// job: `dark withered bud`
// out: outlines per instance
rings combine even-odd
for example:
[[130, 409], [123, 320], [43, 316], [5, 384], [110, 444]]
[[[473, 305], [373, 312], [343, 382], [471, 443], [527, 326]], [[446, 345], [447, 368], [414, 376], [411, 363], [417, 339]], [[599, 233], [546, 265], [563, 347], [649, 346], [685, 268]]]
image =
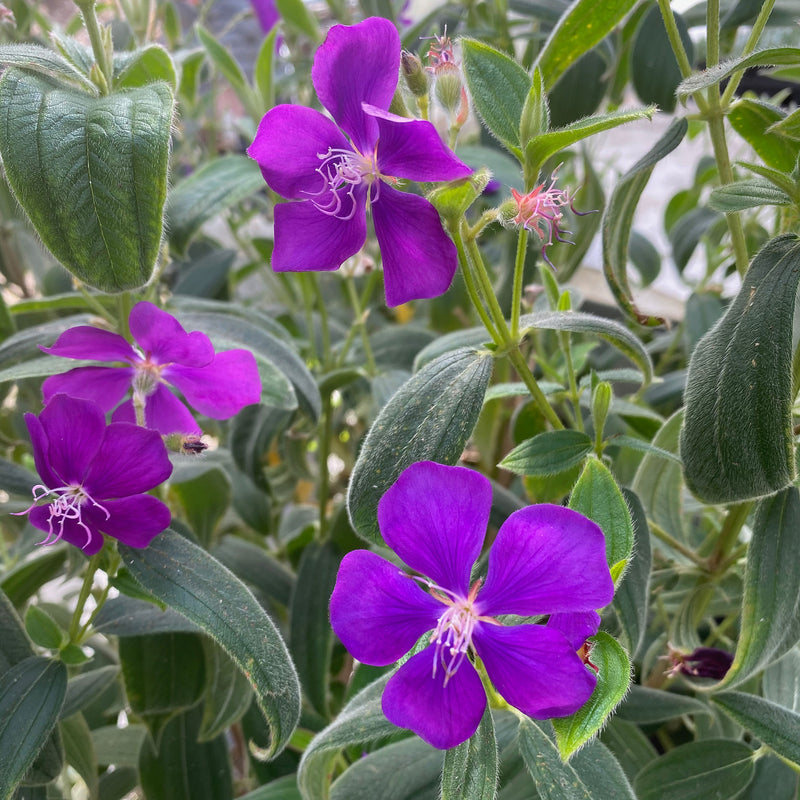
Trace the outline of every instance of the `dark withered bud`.
[[200, 437], [194, 434], [171, 434], [164, 437], [166, 448], [173, 452], [178, 452], [187, 455], [199, 455], [208, 448], [208, 445], [202, 441]]
[[676, 650], [670, 649], [669, 657], [672, 662], [672, 666], [668, 672], [669, 675], [681, 674], [691, 677], [721, 680], [730, 668], [733, 661], [733, 654], [717, 648], [707, 647], [699, 647], [687, 655]]
[[401, 56], [401, 67], [404, 78], [409, 89], [415, 97], [420, 97], [424, 96], [428, 93], [429, 85], [429, 77], [418, 56], [408, 51], [402, 51]]

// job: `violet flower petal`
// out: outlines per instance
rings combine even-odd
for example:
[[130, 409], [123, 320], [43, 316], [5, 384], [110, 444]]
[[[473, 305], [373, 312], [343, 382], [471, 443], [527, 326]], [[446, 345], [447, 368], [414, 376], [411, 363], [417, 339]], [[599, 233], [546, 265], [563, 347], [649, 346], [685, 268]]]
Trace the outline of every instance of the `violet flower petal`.
[[583, 705], [590, 697], [596, 684], [596, 675], [587, 669], [568, 641], [559, 631], [540, 625], [498, 626], [483, 624], [476, 629], [472, 639], [477, 652], [483, 662], [492, 684], [508, 703], [534, 719], [544, 719], [571, 714]]
[[133, 367], [77, 367], [65, 373], [50, 376], [43, 382], [42, 389], [44, 403], [48, 404], [55, 395], [59, 393], [95, 402], [104, 412], [110, 411], [124, 398], [130, 389], [135, 371]]
[[488, 523], [492, 495], [490, 482], [478, 472], [462, 467], [445, 466], [429, 461], [412, 463], [380, 499], [377, 512], [380, 529], [386, 543], [411, 568], [430, 578], [441, 587], [467, 596], [471, 569], [480, 552]]
[[379, 188], [379, 195], [372, 203], [372, 216], [383, 262], [386, 299], [388, 306], [396, 306], [414, 299], [432, 298], [441, 295], [449, 288], [457, 267], [457, 252], [454, 244], [443, 229], [438, 212], [426, 199], [413, 194], [401, 192], [382, 182]]
[[[169, 435], [175, 433], [201, 435], [202, 430], [184, 404], [164, 385], [159, 385], [154, 393], [146, 398], [145, 407], [145, 422], [148, 429], [153, 429], [164, 435]], [[136, 416], [132, 400], [127, 400], [118, 407], [111, 416], [112, 422], [124, 422], [136, 424]]]
[[100, 504], [111, 514], [107, 520], [103, 512], [94, 507], [88, 512], [93, 526], [131, 547], [140, 548], [147, 547], [154, 537], [169, 526], [171, 519], [170, 511], [164, 503], [149, 494], [136, 494], [136, 495], [104, 501]]
[[600, 615], [595, 611], [587, 611], [583, 612], [563, 612], [551, 614], [546, 627], [560, 631], [567, 639], [574, 650], [580, 649], [589, 637], [593, 636], [598, 632], [600, 621]]
[[[53, 531], [51, 535], [49, 522], [50, 510], [49, 504], [31, 509], [28, 517], [31, 524], [38, 529], [47, 532], [49, 536], [41, 541], [55, 540], [55, 536], [60, 532], [59, 539], [67, 542], [79, 548], [88, 556], [96, 554], [103, 546], [103, 536], [95, 527], [87, 524], [88, 531], [75, 520], [63, 517], [53, 523]], [[87, 516], [83, 512], [89, 507], [85, 504], [82, 508], [82, 517]]]
[[585, 611], [603, 608], [613, 598], [613, 584], [605, 557], [605, 538], [598, 525], [571, 509], [553, 505], [541, 504], [517, 510], [502, 525], [489, 555], [487, 579], [478, 597], [481, 614], [492, 616], [504, 614], [533, 615], [569, 611]]
[[153, 356], [155, 361], [160, 364], [176, 362], [194, 367], [201, 367], [210, 363], [214, 358], [214, 348], [206, 334], [199, 331], [187, 333], [175, 317], [151, 303], [143, 301], [136, 304], [131, 311], [129, 319], [130, 330], [133, 337], [146, 354]]
[[360, 250], [366, 240], [366, 222], [365, 211], [366, 191], [358, 186], [354, 196], [355, 206], [351, 219], [342, 219], [319, 211], [310, 201], [288, 202], [277, 205], [274, 210], [275, 224], [274, 240], [275, 244], [272, 256], [272, 268], [276, 271], [335, 270], [348, 258]]
[[96, 500], [128, 496], [150, 490], [168, 478], [172, 471], [172, 465], [159, 432], [126, 423], [112, 423], [104, 429], [99, 447], [85, 477], [84, 485], [88, 493]]
[[330, 618], [333, 629], [346, 648], [357, 660], [371, 665], [382, 666], [393, 663], [410, 650], [425, 632], [433, 629], [446, 607], [422, 589], [416, 581], [393, 564], [369, 551], [359, 550], [348, 553], [341, 562], [330, 604]]
[[366, 155], [373, 149], [377, 136], [377, 125], [373, 119], [364, 114], [361, 103], [366, 102], [379, 108], [388, 109], [397, 85], [400, 60], [400, 37], [393, 24], [388, 19], [373, 17], [352, 26], [336, 25], [329, 30], [325, 41], [317, 51], [312, 69], [312, 81], [320, 100], [339, 125], [351, 138], [356, 148]]
[[48, 441], [48, 448], [45, 457], [54, 473], [67, 484], [80, 484], [95, 457], [106, 427], [105, 415], [97, 405], [88, 401], [60, 394], [54, 396], [38, 417]]
[[246, 406], [259, 402], [261, 398], [261, 382], [256, 361], [252, 353], [242, 348], [218, 353], [211, 364], [201, 368], [173, 365], [164, 370], [163, 377], [180, 391], [191, 406], [199, 412], [214, 419], [226, 419], [234, 415]]
[[266, 113], [260, 123], [254, 140], [246, 153], [258, 163], [266, 181], [272, 189], [283, 197], [303, 200], [320, 191], [326, 185], [323, 176], [317, 172], [325, 155], [331, 149], [341, 149], [352, 153], [351, 145], [334, 123], [317, 111], [303, 106], [287, 105], [278, 105]]
[[277, 22], [280, 16], [276, 6], [275, 0], [251, 0], [251, 4], [256, 14], [263, 32], [267, 35]]
[[465, 178], [473, 173], [473, 169], [458, 159], [452, 151], [442, 143], [438, 133], [430, 122], [398, 116], [365, 103], [363, 111], [376, 120], [379, 130], [379, 142], [377, 164], [382, 174], [418, 181], [444, 181]]
[[438, 669], [436, 678], [431, 677], [435, 648], [430, 646], [404, 663], [388, 682], [382, 697], [382, 710], [389, 721], [401, 728], [408, 728], [434, 747], [441, 749], [449, 749], [465, 741], [475, 733], [486, 708], [486, 694], [477, 672], [469, 661], [465, 660], [444, 686], [444, 670]]
[[48, 458], [49, 452], [49, 444], [46, 433], [37, 416], [31, 413], [25, 413], [24, 418], [31, 439], [35, 468], [46, 487], [51, 488], [59, 487], [65, 484], [65, 480], [52, 471]]
[[138, 360], [138, 356], [129, 342], [119, 334], [91, 326], [76, 326], [65, 331], [60, 335], [51, 347], [39, 346], [42, 351], [49, 354], [67, 358], [109, 361], [130, 361]]

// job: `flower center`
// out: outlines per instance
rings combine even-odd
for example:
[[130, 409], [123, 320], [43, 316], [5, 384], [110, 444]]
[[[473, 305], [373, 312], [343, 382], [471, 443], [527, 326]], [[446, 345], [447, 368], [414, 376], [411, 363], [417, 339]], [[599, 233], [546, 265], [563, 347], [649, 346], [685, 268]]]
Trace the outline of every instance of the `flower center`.
[[315, 207], [325, 214], [344, 220], [352, 219], [357, 209], [356, 189], [364, 182], [370, 190], [370, 201], [378, 200], [380, 179], [396, 182], [393, 178], [381, 175], [378, 169], [376, 148], [370, 155], [366, 156], [355, 150], [344, 148], [329, 148], [328, 152], [316, 154], [321, 163], [316, 170], [322, 180], [320, 191], [307, 193]]
[[161, 373], [168, 364], [157, 364], [153, 362], [148, 357], [134, 363], [135, 373], [132, 382], [132, 387], [135, 397], [145, 398], [153, 394], [162, 381], [161, 377]]
[[75, 520], [79, 527], [83, 528], [87, 536], [84, 548], [91, 542], [92, 531], [82, 519], [82, 506], [89, 503], [102, 511], [107, 519], [111, 516], [107, 509], [95, 501], [82, 485], [71, 485], [50, 489], [41, 484], [33, 487], [33, 492], [34, 503], [24, 511], [15, 513], [25, 515], [47, 498], [53, 498], [49, 504], [48, 535], [39, 545], [52, 545], [59, 541], [63, 535], [65, 522], [69, 520]]

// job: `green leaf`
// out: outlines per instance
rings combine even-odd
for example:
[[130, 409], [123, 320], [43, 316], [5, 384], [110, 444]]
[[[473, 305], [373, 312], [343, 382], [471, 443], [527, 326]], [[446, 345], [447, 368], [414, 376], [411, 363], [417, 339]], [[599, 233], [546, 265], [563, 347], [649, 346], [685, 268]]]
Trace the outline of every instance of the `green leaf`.
[[493, 361], [490, 353], [466, 347], [444, 354], [428, 364], [402, 386], [381, 411], [365, 439], [351, 477], [348, 494], [348, 510], [354, 530], [365, 539], [378, 543], [382, 541], [377, 522], [377, 507], [379, 500], [403, 470], [413, 462], [429, 459], [445, 464], [455, 464], [475, 426], [491, 374]]
[[32, 641], [39, 646], [50, 649], [59, 649], [66, 641], [66, 637], [56, 621], [45, 611], [38, 606], [31, 605], [27, 610], [25, 617], [25, 628]]
[[87, 786], [91, 800], [97, 800], [99, 791], [98, 768], [90, 730], [86, 720], [82, 714], [75, 714], [61, 719], [59, 726], [64, 747], [66, 760], [76, 771], [81, 777]]
[[546, 89], [550, 89], [561, 75], [580, 56], [604, 39], [635, 5], [635, 0], [577, 0], [560, 19], [558, 24], [554, 27], [537, 60], [537, 65], [543, 75]]
[[275, 755], [285, 747], [299, 719], [300, 707], [300, 690], [296, 674], [285, 645], [272, 622], [247, 588], [230, 572], [206, 552], [168, 528], [155, 539], [147, 549], [141, 550], [120, 546], [121, 556], [135, 578], [150, 592], [199, 626], [225, 650], [244, 673], [255, 690], [257, 701], [270, 728], [272, 738], [268, 751], [268, 755]]
[[533, 781], [540, 800], [593, 800], [593, 796], [571, 765], [563, 762], [558, 750], [547, 735], [538, 724], [529, 719], [523, 719], [519, 726], [519, 749], [526, 767]]
[[476, 733], [465, 742], [445, 752], [441, 775], [441, 800], [494, 800], [497, 795], [498, 769], [499, 765], [494, 725], [490, 711], [487, 707]]
[[[668, 37], [660, 9], [655, 4], [643, 18], [636, 33], [633, 45], [630, 69], [633, 86], [640, 100], [658, 105], [661, 110], [668, 112], [674, 111], [676, 104], [675, 92], [681, 80], [681, 72]], [[693, 45], [686, 25], [680, 14], [673, 13], [673, 17], [690, 64], [693, 60]]]
[[60, 662], [35, 656], [25, 659], [12, 667], [0, 677], [0, 753], [4, 754], [0, 762], [0, 800], [9, 800], [14, 789], [24, 776], [48, 738], [55, 725], [66, 693], [67, 679], [66, 667]]
[[592, 438], [580, 431], [565, 429], [564, 430], [548, 431], [537, 435], [514, 448], [498, 465], [518, 475], [551, 475], [563, 472], [581, 463], [592, 450], [593, 446]]
[[158, 81], [165, 81], [174, 92], [177, 87], [177, 77], [174, 64], [168, 51], [159, 45], [151, 44], [134, 51], [115, 54], [113, 66], [114, 76], [114, 88], [118, 89], [143, 86]]
[[305, 4], [300, 0], [276, 0], [275, 4], [283, 21], [291, 28], [309, 37], [312, 41], [317, 42], [321, 39], [320, 34], [319, 26], [316, 19], [309, 11]]
[[274, 64], [276, 48], [276, 41], [280, 27], [276, 25], [265, 38], [258, 53], [254, 67], [254, 83], [260, 95], [264, 111], [271, 109], [275, 103], [274, 72]]
[[651, 543], [646, 514], [638, 497], [631, 490], [623, 489], [623, 495], [627, 505], [630, 510], [634, 533], [634, 545], [624, 573], [616, 589], [613, 604], [622, 629], [622, 639], [633, 659], [642, 643], [647, 625], [649, 592], [652, 563]]
[[712, 228], [721, 218], [717, 211], [705, 207], [697, 207], [680, 217], [668, 232], [674, 260], [678, 269], [682, 272], [703, 236], [709, 234]]
[[398, 729], [385, 718], [381, 706], [381, 695], [390, 675], [387, 674], [376, 680], [357, 694], [341, 711], [334, 722], [314, 737], [304, 752], [298, 770], [298, 785], [304, 800], [326, 800], [331, 796], [329, 783], [332, 764], [341, 750], [352, 745], [362, 745], [396, 733]]
[[645, 765], [657, 757], [657, 752], [648, 738], [639, 727], [620, 719], [618, 716], [613, 716], [600, 734], [600, 739], [609, 749], [614, 754], [629, 780], [633, 780]]
[[793, 648], [777, 661], [772, 664], [765, 670], [762, 680], [762, 689], [764, 698], [796, 713], [800, 711], [800, 683], [797, 678], [800, 673], [800, 650]]
[[608, 468], [596, 458], [589, 458], [570, 496], [569, 507], [594, 521], [602, 529], [605, 536], [607, 563], [612, 569], [621, 562], [627, 561], [631, 553], [634, 539], [633, 527], [630, 512], [620, 489]]
[[90, 286], [110, 293], [139, 288], [150, 279], [161, 243], [163, 208], [167, 190], [167, 173], [174, 98], [167, 84], [158, 82], [96, 98], [13, 69], [5, 72], [0, 82], [0, 148], [8, 182], [46, 246], [71, 273]]
[[61, 718], [64, 719], [83, 710], [89, 704], [98, 697], [116, 681], [119, 674], [119, 667], [112, 665], [80, 673], [69, 680], [65, 700], [61, 712]]
[[740, 634], [733, 662], [719, 686], [728, 688], [740, 685], [789, 650], [800, 638], [800, 575], [795, 567], [800, 559], [800, 494], [796, 487], [790, 487], [759, 502], [753, 526], [752, 538], [749, 545], [744, 582]]
[[333, 545], [312, 543], [304, 549], [299, 565], [290, 607], [290, 623], [289, 646], [305, 694], [314, 709], [327, 719], [327, 694], [331, 656], [332, 634], [329, 622], [328, 605], [335, 583], [340, 559]]
[[800, 149], [800, 143], [792, 140], [770, 130], [772, 126], [784, 119], [785, 113], [771, 104], [750, 98], [742, 98], [731, 107], [726, 115], [727, 120], [733, 129], [746, 141], [750, 144], [766, 165], [785, 173], [790, 173], [795, 167]]
[[611, 112], [607, 114], [589, 117], [576, 121], [562, 128], [556, 129], [532, 138], [525, 149], [525, 160], [526, 168], [531, 175], [536, 175], [546, 160], [557, 153], [595, 134], [612, 129], [628, 122], [652, 117], [656, 109], [651, 106], [646, 108], [623, 109]]
[[291, 773], [261, 786], [245, 795], [240, 796], [237, 800], [303, 800], [297, 785], [297, 776]]
[[415, 737], [388, 745], [354, 762], [333, 784], [331, 791], [331, 800], [373, 800], [377, 797], [387, 800], [433, 800], [437, 798], [443, 758], [443, 753]]
[[61, 359], [51, 356], [44, 356], [22, 362], [0, 370], [0, 383], [23, 380], [29, 378], [44, 377], [56, 374], [61, 374], [77, 367], [95, 365], [99, 362], [86, 361], [78, 359], [72, 360]]
[[778, 65], [793, 65], [800, 64], [800, 48], [778, 47], [759, 50], [747, 56], [725, 61], [698, 74], [692, 75], [681, 82], [676, 92], [679, 99], [683, 100], [693, 93], [718, 84], [734, 73], [755, 66]]
[[602, 229], [603, 262], [606, 279], [618, 305], [628, 318], [640, 324], [659, 325], [663, 320], [640, 313], [634, 304], [627, 274], [628, 251], [633, 219], [640, 198], [655, 165], [678, 146], [688, 130], [688, 122], [682, 118], [674, 121], [655, 146], [619, 180], [612, 193], [603, 215]]
[[768, 181], [761, 179], [751, 179], [739, 181], [718, 187], [712, 190], [708, 203], [711, 208], [724, 213], [729, 213], [766, 205], [789, 205], [792, 201], [791, 197]]
[[231, 498], [231, 486], [222, 469], [212, 469], [190, 480], [178, 482], [174, 471], [170, 482], [172, 491], [179, 499], [184, 511], [186, 522], [204, 546], [209, 547], [213, 539], [214, 531], [229, 507]]
[[15, 606], [19, 606], [36, 593], [42, 586], [61, 574], [63, 565], [67, 556], [67, 546], [49, 546], [40, 549], [23, 561], [16, 565], [4, 575], [0, 581], [0, 587]]
[[712, 709], [706, 704], [688, 695], [683, 695], [672, 692], [633, 685], [624, 701], [617, 710], [618, 718], [640, 725], [650, 725], [662, 722], [685, 715], [694, 715], [698, 714], [709, 715], [713, 713]]
[[653, 368], [649, 354], [638, 338], [620, 323], [594, 314], [576, 311], [551, 311], [547, 312], [536, 312], [520, 316], [520, 323], [523, 334], [530, 329], [560, 330], [576, 333], [584, 333], [601, 338], [617, 348], [640, 369], [644, 377], [644, 385], [649, 384], [653, 376]]
[[33, 71], [61, 82], [66, 81], [78, 88], [95, 95], [98, 91], [96, 85], [85, 75], [68, 61], [57, 53], [47, 48], [33, 44], [7, 44], [0, 47], [0, 63], [7, 67], [16, 67], [29, 71]]
[[133, 724], [123, 728], [119, 728], [115, 725], [103, 726], [92, 731], [92, 739], [98, 764], [103, 765], [113, 765], [117, 767], [138, 767], [142, 745], [148, 735], [146, 726], [139, 724]]
[[151, 739], [146, 739], [141, 750], [139, 769], [142, 787], [148, 800], [232, 800], [233, 794], [229, 755], [225, 738], [221, 736], [210, 742], [199, 742], [198, 737], [201, 715], [200, 707], [196, 707], [177, 716], [166, 725], [159, 739], [157, 751]]
[[791, 415], [792, 331], [795, 300], [800, 273], [800, 242], [791, 234], [770, 241], [756, 256], [744, 278], [742, 287], [722, 319], [698, 343], [690, 362], [686, 385], [684, 426], [680, 441], [687, 487], [707, 503], [732, 502], [771, 494], [791, 484], [794, 474], [793, 436]]
[[556, 742], [561, 758], [566, 761], [569, 757], [600, 731], [613, 710], [621, 701], [630, 686], [631, 664], [626, 654], [617, 641], [601, 630], [596, 636], [589, 639], [591, 646], [589, 660], [597, 669], [597, 684], [593, 693], [587, 703], [571, 716], [556, 718], [552, 720], [556, 735]]
[[523, 107], [531, 87], [531, 78], [519, 64], [508, 56], [481, 42], [470, 39], [462, 39], [463, 66], [465, 79], [477, 111], [489, 130], [516, 156], [521, 159], [519, 132]]
[[610, 55], [610, 48], [601, 45], [583, 54], [563, 73], [550, 91], [549, 98], [550, 125], [554, 128], [561, 128], [582, 118], [590, 116], [596, 112], [605, 96], [610, 77], [613, 73]]
[[768, 128], [768, 132], [783, 136], [796, 141], [800, 139], [800, 109], [796, 109], [780, 119]]
[[753, 751], [749, 746], [741, 742], [724, 739], [709, 739], [680, 745], [646, 765], [633, 782], [638, 800], [707, 800], [712, 797], [734, 798], [745, 788], [752, 778], [754, 769]]
[[203, 692], [203, 714], [198, 737], [199, 741], [204, 742], [212, 741], [241, 719], [252, 702], [253, 693], [248, 680], [221, 648], [204, 636], [202, 643], [205, 660], [205, 686]]
[[533, 72], [530, 89], [521, 113], [520, 129], [519, 136], [521, 145], [524, 149], [532, 138], [547, 132], [550, 127], [550, 115], [547, 95], [542, 77], [541, 70], [537, 67]]
[[590, 789], [595, 798], [615, 798], [615, 800], [637, 800], [625, 774], [620, 764], [611, 750], [598, 740], [594, 740], [576, 753], [571, 761], [571, 765], [581, 779]]
[[244, 155], [231, 154], [211, 161], [171, 188], [166, 209], [167, 231], [171, 246], [180, 254], [185, 254], [190, 241], [203, 224], [219, 214], [232, 208], [264, 187], [264, 181], [257, 163]]

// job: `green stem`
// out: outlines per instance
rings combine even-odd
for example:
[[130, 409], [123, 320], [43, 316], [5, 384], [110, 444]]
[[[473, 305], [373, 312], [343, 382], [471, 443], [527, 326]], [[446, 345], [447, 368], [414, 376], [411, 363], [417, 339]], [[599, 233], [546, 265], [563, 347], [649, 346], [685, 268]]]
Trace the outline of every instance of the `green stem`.
[[70, 643], [80, 644], [81, 621], [80, 622], [86, 602], [91, 592], [93, 584], [94, 577], [102, 558], [102, 550], [90, 558], [78, 598], [75, 610], [72, 617], [69, 630], [69, 639]]
[[559, 430], [565, 427], [544, 395], [531, 371], [529, 366], [518, 347], [509, 350], [506, 354], [509, 359], [528, 389], [536, 405], [545, 418], [549, 421], [554, 429]]
[[319, 514], [319, 540], [324, 541], [327, 534], [327, 508], [330, 492], [330, 477], [328, 467], [328, 458], [330, 450], [330, 441], [332, 434], [332, 407], [330, 394], [326, 393], [322, 400], [322, 413], [320, 421], [320, 429], [318, 455], [318, 492]]
[[[580, 394], [578, 388], [577, 381], [571, 354], [571, 342], [569, 333], [561, 331], [558, 336], [565, 359], [568, 377], [571, 399], [575, 415], [575, 424], [577, 429], [583, 433], [584, 427], [583, 419], [580, 407]], [[598, 458], [602, 453], [602, 430], [596, 431], [596, 448], [598, 452]]]
[[320, 360], [324, 370], [329, 367], [331, 355], [331, 346], [329, 321], [326, 303], [316, 274], [312, 273], [313, 284], [320, 321], [322, 344], [322, 356]]
[[689, 548], [684, 545], [661, 527], [651, 520], [647, 520], [651, 532], [654, 536], [666, 544], [675, 551], [683, 555], [705, 571], [709, 568], [706, 561]]
[[102, 34], [96, 14], [95, 7], [95, 0], [74, 0], [83, 18], [97, 65], [106, 83], [104, 94], [108, 94], [113, 84], [113, 72], [103, 40]]
[[[753, 52], [762, 34], [775, 3], [775, 0], [765, 0], [754, 23], [747, 41], [741, 53], [742, 57], [746, 56]], [[739, 71], [731, 75], [729, 82], [722, 95], [722, 107], [726, 109], [738, 86], [744, 73], [743, 71]]]
[[692, 68], [682, 41], [680, 35], [669, 0], [658, 0], [658, 5], [661, 12], [670, 44], [677, 61], [682, 77], [686, 78], [691, 74]]
[[354, 325], [358, 328], [362, 341], [362, 345], [364, 349], [367, 371], [370, 376], [374, 376], [377, 372], [377, 369], [368, 334], [366, 327], [366, 318], [367, 314], [362, 307], [352, 278], [348, 277], [346, 281], [348, 294], [354, 311], [355, 319]]
[[512, 293], [511, 324], [511, 334], [513, 339], [517, 340], [519, 337], [519, 323], [522, 298], [525, 261], [529, 233], [526, 228], [521, 227], [518, 234], [517, 248], [515, 262]]
[[466, 254], [462, 237], [459, 232], [453, 232], [454, 241], [456, 245], [458, 257], [467, 290], [474, 307], [491, 338], [498, 346], [503, 342], [489, 316], [472, 272], [472, 268]]
[[737, 540], [742, 528], [748, 517], [753, 505], [752, 500], [732, 505], [729, 508], [717, 541], [717, 545], [708, 560], [712, 572], [718, 572], [720, 568], [726, 561]]
[[718, 65], [720, 52], [719, 45], [719, 0], [707, 0], [706, 29], [707, 52], [706, 57], [706, 63], [707, 67], [712, 67]]

